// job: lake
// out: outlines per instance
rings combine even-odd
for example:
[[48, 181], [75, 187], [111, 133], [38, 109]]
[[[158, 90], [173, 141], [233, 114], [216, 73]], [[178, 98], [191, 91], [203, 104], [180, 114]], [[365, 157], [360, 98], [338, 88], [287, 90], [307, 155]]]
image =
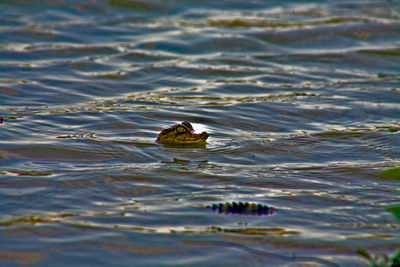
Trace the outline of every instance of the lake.
[[[369, 266], [372, 262], [358, 252], [362, 250], [390, 264], [383, 256], [393, 257], [400, 249], [400, 168], [400, 1], [248, 1], [226, 0], [217, 1], [105, 0], [0, 0], [0, 135], [0, 264], [4, 266], [353, 266]], [[207, 131], [210, 135], [205, 146], [169, 146], [156, 143], [157, 134], [163, 129], [183, 121], [190, 121], [197, 132]], [[210, 206], [236, 202], [266, 205], [275, 211], [267, 214], [231, 212], [227, 210], [212, 210]]]

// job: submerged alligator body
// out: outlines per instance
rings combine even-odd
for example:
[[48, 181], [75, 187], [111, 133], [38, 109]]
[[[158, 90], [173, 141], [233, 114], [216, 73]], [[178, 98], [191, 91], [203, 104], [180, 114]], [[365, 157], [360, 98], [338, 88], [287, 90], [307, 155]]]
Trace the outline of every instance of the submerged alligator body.
[[260, 204], [255, 203], [243, 202], [227, 202], [223, 203], [214, 204], [210, 205], [204, 207], [210, 209], [219, 213], [232, 214], [258, 215], [268, 215], [273, 214], [276, 210], [275, 208]]
[[175, 144], [180, 145], [180, 144], [184, 145], [189, 144], [205, 144], [206, 140], [209, 136], [208, 132], [203, 132], [199, 134], [195, 133], [193, 128], [190, 122], [185, 121], [180, 124], [177, 124], [170, 127], [161, 131], [158, 136], [156, 141], [160, 143], [167, 144]]

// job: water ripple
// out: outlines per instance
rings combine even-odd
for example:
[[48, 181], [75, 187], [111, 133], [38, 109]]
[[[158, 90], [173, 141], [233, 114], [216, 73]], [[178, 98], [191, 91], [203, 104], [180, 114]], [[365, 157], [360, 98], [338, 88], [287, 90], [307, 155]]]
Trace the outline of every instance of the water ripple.
[[[359, 248], [391, 256], [399, 245], [399, 223], [387, 207], [398, 207], [399, 191], [397, 172], [399, 160], [399, 65], [399, 5], [394, 1], [338, 2], [252, 1], [144, 1], [138, 0], [42, 1], [0, 1], [0, 174], [0, 236], [7, 239], [7, 246], [0, 246], [0, 262], [4, 264], [30, 264], [51, 265], [55, 260], [77, 265], [81, 263], [114, 265], [118, 262], [141, 262], [145, 265], [188, 265], [250, 264], [279, 266], [283, 264], [362, 265], [366, 263], [354, 252]], [[160, 130], [185, 120], [192, 122], [196, 132], [207, 131], [210, 135], [204, 147], [163, 146], [155, 141]], [[253, 202], [277, 208], [272, 216], [251, 216], [213, 213], [204, 206], [228, 202]], [[84, 255], [92, 255], [96, 262], [91, 261]]]

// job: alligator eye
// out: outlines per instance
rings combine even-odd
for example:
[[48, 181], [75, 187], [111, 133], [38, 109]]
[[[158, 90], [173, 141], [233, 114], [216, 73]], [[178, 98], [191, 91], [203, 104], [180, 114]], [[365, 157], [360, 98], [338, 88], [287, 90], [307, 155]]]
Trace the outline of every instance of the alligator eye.
[[194, 131], [194, 130], [190, 122], [186, 121], [184, 121], [180, 124], [183, 126], [189, 131], [193, 133]]
[[190, 122], [186, 121], [183, 121], [181, 124], [185, 126], [190, 130], [193, 129], [193, 128]]
[[181, 134], [185, 132], [186, 131], [187, 131], [184, 127], [180, 126], [179, 125], [176, 129], [177, 133]]

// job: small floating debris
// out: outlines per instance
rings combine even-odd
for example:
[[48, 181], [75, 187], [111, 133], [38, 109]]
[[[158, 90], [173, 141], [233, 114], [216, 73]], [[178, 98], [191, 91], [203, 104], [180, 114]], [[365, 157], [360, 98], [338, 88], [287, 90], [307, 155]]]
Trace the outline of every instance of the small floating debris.
[[81, 139], [90, 138], [96, 138], [95, 134], [90, 132], [78, 132], [78, 133], [70, 135], [71, 134], [58, 136], [55, 138], [78, 138], [76, 139], [83, 138]]
[[207, 206], [205, 206], [205, 208], [210, 209], [219, 213], [232, 214], [258, 215], [268, 215], [273, 214], [276, 210], [275, 208], [260, 204], [256, 203], [242, 202], [225, 202], [227, 203], [222, 203], [214, 204]]

